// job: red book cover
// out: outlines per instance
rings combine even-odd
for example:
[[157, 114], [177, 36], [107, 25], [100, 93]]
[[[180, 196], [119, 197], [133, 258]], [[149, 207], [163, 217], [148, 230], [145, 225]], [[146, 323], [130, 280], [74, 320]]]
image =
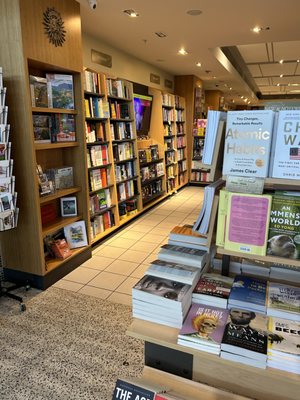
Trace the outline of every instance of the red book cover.
[[102, 187], [106, 187], [107, 185], [107, 173], [106, 168], [105, 170], [104, 168], [100, 170], [101, 175]]
[[108, 158], [107, 147], [106, 145], [102, 145], [101, 147], [102, 153], [102, 164], [104, 165], [108, 164]]

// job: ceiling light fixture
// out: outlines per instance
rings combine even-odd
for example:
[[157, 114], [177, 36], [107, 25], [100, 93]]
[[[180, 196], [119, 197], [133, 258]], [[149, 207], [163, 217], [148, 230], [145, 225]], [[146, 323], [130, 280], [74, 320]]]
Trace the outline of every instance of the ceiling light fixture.
[[257, 26], [251, 29], [254, 33], [260, 33], [261, 31], [270, 30], [270, 27], [261, 27]]
[[278, 84], [277, 82], [276, 86], [280, 86], [279, 82]]
[[162, 32], [155, 32], [155, 36], [156, 34], [159, 38], [163, 38], [167, 37], [167, 34], [166, 34]]
[[232, 87], [229, 87], [229, 90], [232, 90]]
[[122, 12], [124, 13], [128, 16], [134, 18], [138, 17], [139, 16], [139, 12], [138, 14], [135, 10], [131, 9], [127, 9]]
[[201, 62], [197, 62], [196, 65], [197, 67], [201, 67], [202, 66]]
[[297, 59], [297, 63], [299, 63], [300, 61], [300, 59]]
[[183, 48], [182, 48], [177, 52], [182, 55], [186, 55], [189, 53]]
[[278, 77], [282, 78], [283, 76], [283, 74], [279, 74], [281, 75]]
[[284, 62], [284, 60], [282, 59], [278, 61], [280, 62], [278, 63], [283, 64]]
[[198, 9], [191, 9], [193, 10], [188, 10], [186, 13], [191, 16], [198, 16], [202, 14], [202, 11]]

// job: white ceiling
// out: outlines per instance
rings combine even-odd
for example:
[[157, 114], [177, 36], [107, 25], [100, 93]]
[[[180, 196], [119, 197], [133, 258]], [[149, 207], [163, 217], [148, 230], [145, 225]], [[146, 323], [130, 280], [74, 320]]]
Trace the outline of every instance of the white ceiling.
[[[300, 82], [300, 66], [297, 62], [300, 57], [300, 0], [294, 0], [170, 0], [98, 0], [96, 10], [91, 9], [87, 0], [76, 0], [81, 4], [82, 26], [83, 31], [100, 39], [112, 46], [120, 49], [173, 75], [195, 75], [203, 80], [205, 89], [215, 89], [222, 90], [229, 101], [234, 99], [236, 103], [243, 103], [241, 96], [247, 97], [253, 104], [257, 101], [256, 93], [259, 97], [289, 94], [299, 98]], [[122, 12], [126, 9], [133, 9], [139, 13], [139, 18], [130, 18]], [[199, 16], [188, 15], [186, 11], [195, 9], [203, 11]], [[256, 35], [250, 30], [255, 26], [266, 28]], [[184, 56], [176, 54], [182, 46], [188, 51], [188, 55]], [[163, 32], [168, 36], [160, 39], [154, 32]], [[199, 60], [202, 64], [201, 69], [195, 65]], [[278, 64], [280, 59], [286, 60], [283, 64]]]

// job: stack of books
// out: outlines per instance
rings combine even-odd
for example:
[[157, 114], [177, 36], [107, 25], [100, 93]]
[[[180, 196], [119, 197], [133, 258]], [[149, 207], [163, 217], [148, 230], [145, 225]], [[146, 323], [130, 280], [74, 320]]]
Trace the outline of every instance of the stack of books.
[[177, 263], [181, 263], [185, 265], [192, 266], [202, 269], [206, 263], [208, 259], [208, 254], [206, 250], [200, 250], [192, 248], [181, 246], [166, 244], [161, 247], [157, 257], [160, 260], [164, 261], [168, 261]]
[[258, 279], [247, 276], [241, 275], [236, 275], [232, 286], [228, 301], [228, 308], [236, 307], [251, 311], [258, 312], [265, 314], [266, 312], [267, 283], [267, 281], [262, 279]]
[[206, 247], [208, 240], [206, 235], [202, 235], [193, 231], [193, 226], [188, 224], [178, 225], [174, 227], [171, 231], [169, 235], [168, 244], [182, 246], [202, 250], [206, 250]]
[[269, 282], [268, 286], [267, 307], [267, 315], [280, 318], [289, 319], [300, 322], [300, 288], [287, 285], [275, 282]]
[[199, 280], [196, 285], [193, 291], [192, 296], [192, 303], [204, 303], [208, 305], [218, 307], [227, 308], [228, 300], [233, 282], [233, 278], [213, 273], [204, 273]]
[[220, 351], [221, 343], [223, 336], [229, 313], [228, 310], [203, 304], [192, 304], [188, 314], [180, 331], [179, 331], [177, 343], [181, 345], [193, 348], [214, 354], [219, 355]]
[[267, 361], [267, 349], [268, 341], [267, 324], [268, 320], [265, 315], [244, 309], [232, 308], [229, 313], [227, 324], [224, 333], [221, 345], [221, 358], [265, 369]]
[[132, 315], [137, 318], [160, 324], [166, 325], [176, 328], [181, 328], [184, 319], [191, 305], [191, 300], [192, 286], [172, 280], [149, 275], [145, 275], [132, 289]]
[[268, 338], [268, 353], [267, 366], [298, 374], [300, 373], [300, 340], [299, 338], [300, 326], [299, 322], [295, 322], [290, 320], [282, 319], [270, 316], [268, 324], [269, 333]]

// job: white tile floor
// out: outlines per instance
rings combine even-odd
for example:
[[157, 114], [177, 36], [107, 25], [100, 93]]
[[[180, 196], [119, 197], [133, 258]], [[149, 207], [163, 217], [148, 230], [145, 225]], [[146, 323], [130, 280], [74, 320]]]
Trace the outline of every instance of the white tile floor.
[[203, 198], [203, 188], [197, 187], [186, 187], [154, 208], [139, 217], [126, 227], [116, 233], [93, 250], [93, 257], [55, 284], [54, 286], [123, 304], [131, 305], [131, 288], [144, 274], [151, 261], [155, 260], [161, 245], [167, 242], [169, 232], [176, 225], [182, 223], [193, 224], [199, 213]]

